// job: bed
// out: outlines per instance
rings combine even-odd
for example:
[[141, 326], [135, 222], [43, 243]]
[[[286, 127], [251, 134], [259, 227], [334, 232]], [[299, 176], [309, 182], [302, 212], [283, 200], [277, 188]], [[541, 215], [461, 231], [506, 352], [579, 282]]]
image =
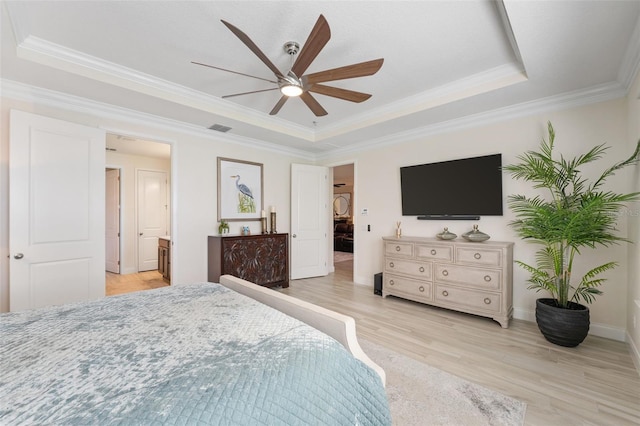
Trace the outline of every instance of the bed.
[[221, 276], [219, 284], [203, 283], [170, 287], [105, 298], [95, 301], [0, 315], [0, 424], [51, 424], [292, 425], [390, 425], [391, 421], [384, 385], [384, 373], [358, 346], [353, 319], [231, 276]]

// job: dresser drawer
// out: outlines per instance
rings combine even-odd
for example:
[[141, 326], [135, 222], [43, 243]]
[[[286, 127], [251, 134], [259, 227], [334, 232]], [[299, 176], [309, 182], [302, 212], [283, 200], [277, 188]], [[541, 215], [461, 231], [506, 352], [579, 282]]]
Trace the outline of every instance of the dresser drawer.
[[415, 244], [416, 258], [428, 260], [444, 260], [449, 261], [453, 260], [453, 247], [449, 245], [450, 246], [443, 246], [435, 244]]
[[502, 275], [501, 270], [484, 269], [467, 267], [463, 266], [446, 264], [435, 264], [434, 279], [441, 282], [453, 283], [479, 289], [498, 290], [502, 287]]
[[414, 247], [413, 243], [389, 242], [385, 242], [385, 255], [412, 257], [414, 252]]
[[385, 260], [385, 267], [384, 271], [399, 274], [411, 275], [411, 276], [422, 279], [431, 280], [432, 278], [432, 264], [430, 263], [407, 260], [388, 257]]
[[419, 281], [397, 276], [396, 275], [384, 273], [383, 276], [383, 296], [390, 295], [394, 295], [417, 301], [428, 301], [432, 300], [432, 287], [431, 283]]
[[490, 249], [459, 247], [456, 250], [456, 263], [478, 265], [495, 266], [500, 268], [502, 261], [502, 251], [500, 250]]
[[497, 293], [491, 293], [458, 288], [456, 287], [436, 284], [434, 299], [439, 302], [460, 306], [464, 306], [472, 309], [495, 313], [501, 312], [501, 295]]

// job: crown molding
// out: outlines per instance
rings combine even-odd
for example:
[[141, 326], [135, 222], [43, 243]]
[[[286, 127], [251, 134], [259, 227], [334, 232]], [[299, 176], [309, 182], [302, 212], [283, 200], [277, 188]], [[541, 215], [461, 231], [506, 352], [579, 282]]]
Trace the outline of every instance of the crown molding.
[[59, 108], [89, 115], [114, 119], [133, 124], [147, 125], [162, 129], [254, 148], [262, 149], [280, 154], [298, 157], [311, 161], [319, 161], [414, 141], [420, 138], [496, 123], [543, 112], [573, 108], [620, 98], [627, 95], [628, 90], [617, 82], [604, 84], [585, 90], [570, 92], [565, 94], [496, 109], [489, 111], [434, 124], [346, 147], [333, 149], [324, 153], [315, 153], [308, 151], [284, 147], [279, 145], [231, 134], [214, 135], [208, 130], [194, 125], [90, 100], [83, 98], [2, 79], [0, 81], [3, 97]]
[[316, 141], [321, 142], [322, 140], [412, 114], [480, 94], [485, 93], [527, 81], [527, 76], [521, 64], [517, 63], [509, 63], [430, 90], [416, 94], [398, 101], [389, 103], [381, 108], [354, 116], [348, 120], [341, 121], [335, 125], [326, 127], [316, 133]]
[[317, 155], [316, 160], [326, 160], [334, 157], [366, 151], [415, 141], [419, 139], [441, 134], [507, 121], [513, 119], [556, 110], [560, 110], [579, 107], [591, 104], [626, 97], [628, 90], [616, 81], [592, 87], [588, 89], [570, 92], [559, 95], [499, 108], [489, 111], [429, 125], [396, 134], [333, 150], [327, 153]]
[[260, 140], [244, 137], [232, 134], [219, 134], [211, 130], [187, 123], [112, 105], [95, 101], [80, 97], [33, 86], [5, 79], [0, 79], [0, 83], [2, 98], [6, 98], [43, 105], [88, 115], [121, 121], [135, 125], [152, 126], [160, 129], [233, 144], [249, 147], [255, 149], [261, 149], [279, 154], [303, 158], [311, 161], [315, 160], [314, 153], [300, 149], [290, 148]]
[[339, 135], [462, 99], [522, 82], [528, 80], [521, 64], [517, 63], [506, 64], [448, 84], [388, 104], [381, 108], [340, 121], [319, 131], [259, 112], [223, 99], [104, 60], [28, 34], [17, 46], [18, 57], [98, 81], [113, 85], [196, 109], [254, 125], [261, 128], [312, 142], [318, 142]]
[[315, 140], [315, 132], [305, 127], [242, 106], [150, 75], [62, 46], [34, 36], [28, 35], [17, 45], [17, 53], [18, 57], [78, 75], [179, 104], [215, 114], [231, 119], [249, 123], [262, 128], [312, 142]]

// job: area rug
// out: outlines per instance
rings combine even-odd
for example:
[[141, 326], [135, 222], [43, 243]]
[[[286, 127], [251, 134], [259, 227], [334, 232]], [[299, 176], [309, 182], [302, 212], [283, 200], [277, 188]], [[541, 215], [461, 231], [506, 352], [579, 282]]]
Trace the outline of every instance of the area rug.
[[520, 426], [524, 424], [526, 404], [523, 402], [470, 382], [366, 340], [360, 339], [360, 345], [367, 355], [386, 371], [386, 386], [393, 422], [397, 426], [425, 425], [478, 426], [488, 425], [493, 426]]
[[338, 263], [346, 261], [353, 260], [353, 253], [345, 252], [334, 251], [334, 263]]

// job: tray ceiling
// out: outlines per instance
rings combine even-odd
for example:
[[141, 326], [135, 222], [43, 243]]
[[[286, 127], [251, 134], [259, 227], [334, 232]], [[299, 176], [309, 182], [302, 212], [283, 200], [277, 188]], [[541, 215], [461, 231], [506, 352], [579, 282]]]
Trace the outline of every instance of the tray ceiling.
[[[165, 1], [92, 1], [4, 1], [2, 9], [2, 61], [0, 69], [3, 85], [25, 84], [147, 114], [202, 130], [216, 124], [231, 127], [224, 137], [247, 143], [254, 142], [317, 155], [362, 148], [462, 124], [476, 118], [545, 105], [577, 103], [624, 96], [638, 68], [640, 46], [639, 1], [367, 1]], [[331, 29], [331, 39], [308, 68], [310, 73], [383, 57], [385, 63], [376, 75], [332, 82], [332, 86], [373, 94], [369, 101], [353, 103], [321, 95], [314, 95], [329, 114], [318, 118], [298, 99], [290, 99], [275, 117], [268, 114], [280, 97], [278, 90], [223, 99], [224, 95], [273, 87], [268, 82], [191, 64], [195, 61], [273, 80], [273, 73], [221, 22], [221, 18], [244, 31], [278, 68], [286, 71], [292, 62], [281, 46], [290, 40], [303, 44], [320, 14], [325, 16]]]

